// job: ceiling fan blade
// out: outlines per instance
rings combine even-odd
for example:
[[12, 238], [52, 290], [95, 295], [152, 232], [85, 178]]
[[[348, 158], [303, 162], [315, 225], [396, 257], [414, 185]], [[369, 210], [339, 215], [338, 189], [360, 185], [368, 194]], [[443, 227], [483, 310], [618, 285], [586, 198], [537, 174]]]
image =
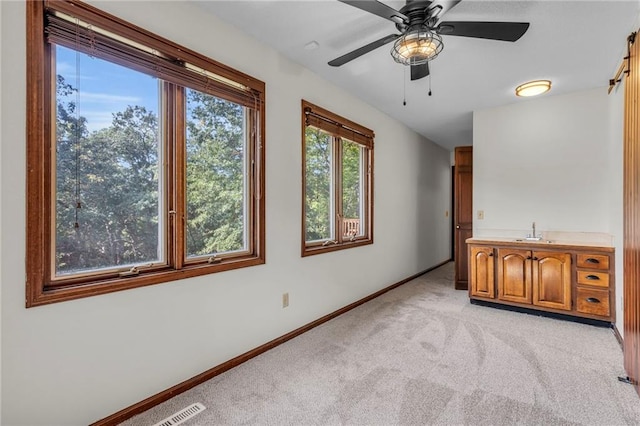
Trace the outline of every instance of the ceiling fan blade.
[[411, 81], [417, 80], [422, 78], [428, 76], [430, 72], [429, 69], [428, 62], [425, 63], [421, 65], [412, 65], [411, 68]]
[[436, 30], [440, 35], [449, 35], [498, 40], [516, 42], [527, 30], [530, 23], [508, 22], [479, 22], [447, 21], [441, 23]]
[[376, 0], [338, 0], [341, 2], [360, 9], [397, 23], [409, 23], [409, 18], [402, 13]]
[[430, 17], [436, 18], [436, 22], [440, 20], [449, 10], [457, 5], [462, 0], [433, 0], [427, 9]]
[[359, 48], [337, 58], [327, 63], [331, 66], [337, 67], [342, 65], [361, 56], [398, 38], [401, 35], [391, 34]]

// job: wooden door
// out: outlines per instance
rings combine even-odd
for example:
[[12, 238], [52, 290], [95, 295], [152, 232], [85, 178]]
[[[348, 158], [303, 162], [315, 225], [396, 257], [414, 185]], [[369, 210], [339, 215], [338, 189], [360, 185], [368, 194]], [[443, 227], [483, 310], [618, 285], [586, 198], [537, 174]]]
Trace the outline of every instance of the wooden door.
[[468, 250], [465, 241], [472, 236], [472, 219], [473, 215], [472, 204], [472, 147], [455, 147], [454, 206], [454, 211], [455, 233], [454, 237], [455, 253], [455, 288], [465, 290], [468, 288], [468, 277], [469, 273]]
[[566, 310], [571, 310], [571, 255], [567, 253], [562, 253], [533, 251], [532, 275], [533, 293], [533, 304], [537, 306]]
[[635, 35], [632, 42], [629, 38], [628, 54], [627, 71], [624, 81], [625, 87], [624, 149], [624, 158], [623, 173], [624, 177], [623, 192], [624, 268], [624, 366], [631, 383], [635, 386], [636, 390], [640, 395], [640, 183], [640, 113], [639, 109], [640, 101], [640, 38]]
[[531, 286], [531, 267], [532, 253], [528, 250], [498, 248], [497, 252], [498, 274], [498, 298], [501, 300], [520, 303], [531, 304], [532, 299]]
[[470, 285], [470, 295], [491, 298], [495, 298], [494, 283], [494, 271], [495, 267], [494, 256], [492, 247], [478, 246], [472, 246], [470, 249], [470, 275], [469, 279]]

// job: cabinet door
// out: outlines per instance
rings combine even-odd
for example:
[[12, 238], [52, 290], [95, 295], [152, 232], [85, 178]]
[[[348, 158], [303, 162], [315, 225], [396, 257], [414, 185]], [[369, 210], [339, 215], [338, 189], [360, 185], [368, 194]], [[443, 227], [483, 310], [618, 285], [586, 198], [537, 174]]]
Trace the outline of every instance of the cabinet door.
[[494, 283], [494, 263], [493, 248], [481, 246], [470, 246], [470, 295], [491, 298], [495, 298]]
[[498, 248], [498, 298], [505, 301], [530, 304], [532, 299], [531, 286], [531, 251], [505, 248]]
[[567, 253], [539, 252], [533, 251], [533, 304], [538, 306], [557, 309], [567, 310], [571, 310], [571, 255]]

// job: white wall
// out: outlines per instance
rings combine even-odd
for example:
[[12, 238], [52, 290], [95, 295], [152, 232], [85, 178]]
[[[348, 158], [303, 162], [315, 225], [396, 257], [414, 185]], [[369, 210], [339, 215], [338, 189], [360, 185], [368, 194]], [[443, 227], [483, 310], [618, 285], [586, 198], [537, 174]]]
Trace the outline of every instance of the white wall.
[[506, 106], [474, 112], [474, 209], [485, 211], [485, 220], [474, 220], [474, 235], [487, 236], [493, 234], [515, 232], [522, 236], [531, 230], [531, 223], [535, 220], [538, 231], [549, 232], [593, 233], [599, 238], [604, 235], [614, 242], [616, 250], [616, 285], [617, 327], [622, 332], [622, 302], [622, 129], [623, 109], [621, 92], [608, 97], [606, 87], [559, 96], [547, 96]]
[[550, 96], [497, 108], [474, 112], [474, 210], [484, 210], [486, 219], [474, 221], [474, 233], [486, 229], [529, 229], [534, 220], [539, 230], [609, 232], [607, 199], [609, 138], [607, 93], [605, 87], [561, 96]]
[[[0, 271], [2, 332], [2, 425], [86, 424], [104, 417], [402, 279], [450, 258], [450, 219], [444, 214], [450, 207], [450, 153], [413, 133], [407, 128], [252, 39], [187, 3], [160, 1], [100, 2], [105, 10], [265, 81], [267, 85], [267, 261], [265, 265], [35, 308], [24, 309], [25, 194], [25, 2], [1, 2], [2, 36], [2, 90], [1, 222]], [[300, 217], [301, 195], [300, 102], [301, 97], [375, 130], [375, 244], [366, 247], [300, 258]], [[281, 293], [290, 292], [291, 307], [281, 309]]]

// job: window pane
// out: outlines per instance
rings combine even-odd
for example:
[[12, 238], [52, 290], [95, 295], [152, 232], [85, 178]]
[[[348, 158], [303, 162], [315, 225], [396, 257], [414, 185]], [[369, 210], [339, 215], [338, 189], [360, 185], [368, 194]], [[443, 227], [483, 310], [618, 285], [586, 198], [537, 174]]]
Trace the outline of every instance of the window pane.
[[52, 201], [55, 212], [55, 274], [60, 275], [160, 261], [163, 257], [159, 250], [162, 246], [159, 222], [160, 196], [159, 119], [157, 114], [159, 102], [159, 81], [144, 74], [56, 45], [56, 111], [55, 194]]
[[306, 127], [306, 139], [305, 144], [306, 150], [305, 179], [306, 183], [305, 194], [306, 238], [307, 242], [333, 239], [333, 227], [332, 176], [332, 137], [318, 129], [311, 127]]
[[187, 89], [187, 224], [186, 229], [187, 253], [189, 257], [210, 255], [247, 249], [247, 211], [246, 200], [247, 196], [246, 169], [246, 112], [243, 106], [191, 89]]
[[363, 187], [363, 170], [362, 161], [364, 148], [356, 143], [344, 139], [342, 140], [343, 156], [343, 169], [342, 176], [343, 224], [342, 231], [344, 237], [351, 237], [363, 235], [364, 224], [361, 221], [363, 217], [362, 213]]

